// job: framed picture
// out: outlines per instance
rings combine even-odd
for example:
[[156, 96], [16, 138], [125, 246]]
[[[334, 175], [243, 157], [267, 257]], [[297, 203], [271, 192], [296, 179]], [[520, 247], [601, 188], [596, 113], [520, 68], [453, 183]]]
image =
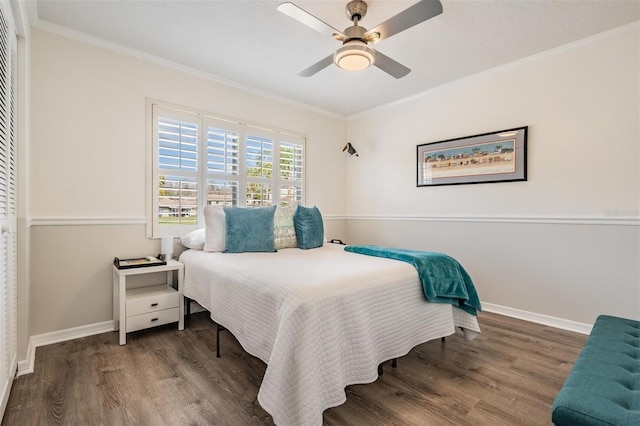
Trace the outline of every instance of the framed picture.
[[527, 150], [527, 126], [517, 128], [418, 145], [417, 150], [417, 186], [428, 186], [523, 181], [527, 180], [526, 170], [527, 166], [526, 154]]

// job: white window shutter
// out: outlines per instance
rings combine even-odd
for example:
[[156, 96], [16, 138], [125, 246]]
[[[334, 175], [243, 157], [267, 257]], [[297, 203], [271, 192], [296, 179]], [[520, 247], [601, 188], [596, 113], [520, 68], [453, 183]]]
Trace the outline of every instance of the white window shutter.
[[279, 153], [278, 172], [276, 175], [276, 185], [278, 189], [278, 203], [283, 204], [304, 204], [305, 164], [305, 151], [306, 139], [300, 136], [279, 132], [277, 140]]
[[214, 205], [237, 206], [240, 194], [240, 171], [241, 167], [240, 158], [240, 123], [204, 116], [203, 121], [203, 128], [207, 130], [204, 142], [206, 153], [204, 160], [203, 170], [206, 177], [206, 185], [200, 205]]
[[246, 124], [236, 119], [216, 117], [208, 113], [184, 107], [163, 105], [150, 100], [152, 123], [151, 151], [153, 168], [151, 179], [150, 237], [179, 236], [198, 227], [204, 227], [202, 213], [205, 205], [215, 204], [228, 206], [255, 207], [304, 202], [305, 160], [305, 137], [267, 127]]

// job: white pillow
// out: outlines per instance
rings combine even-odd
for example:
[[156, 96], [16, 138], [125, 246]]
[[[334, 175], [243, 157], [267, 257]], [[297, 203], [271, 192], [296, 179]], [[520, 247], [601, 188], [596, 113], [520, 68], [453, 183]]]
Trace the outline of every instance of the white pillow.
[[191, 249], [202, 250], [205, 244], [205, 229], [201, 228], [184, 235], [179, 239], [179, 243], [185, 247]]
[[219, 205], [207, 205], [204, 209], [205, 237], [204, 250], [210, 252], [221, 252], [225, 250], [226, 246], [226, 233], [225, 216], [223, 206]]

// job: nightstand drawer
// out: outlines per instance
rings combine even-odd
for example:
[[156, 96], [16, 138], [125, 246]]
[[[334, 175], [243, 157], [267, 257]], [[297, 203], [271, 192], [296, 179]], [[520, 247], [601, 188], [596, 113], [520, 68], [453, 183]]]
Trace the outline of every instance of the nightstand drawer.
[[[167, 259], [165, 265], [152, 266], [127, 269], [120, 269], [114, 264], [112, 268], [113, 272], [113, 301], [114, 329], [119, 331], [118, 341], [120, 345], [126, 344], [126, 333], [169, 323], [176, 322], [178, 330], [184, 330], [184, 307], [182, 289], [184, 277], [184, 265], [177, 260]], [[132, 277], [153, 274], [155, 279], [160, 272], [166, 274], [166, 280], [163, 284], [127, 289], [127, 279]], [[173, 284], [177, 284], [175, 289]]]
[[148, 313], [134, 316], [128, 317], [126, 323], [126, 332], [130, 332], [179, 321], [179, 309], [177, 308], [166, 309], [161, 311]]
[[171, 287], [166, 285], [155, 286], [126, 290], [126, 316], [129, 317], [163, 310], [171, 308], [177, 308], [179, 305], [179, 295], [177, 291]]

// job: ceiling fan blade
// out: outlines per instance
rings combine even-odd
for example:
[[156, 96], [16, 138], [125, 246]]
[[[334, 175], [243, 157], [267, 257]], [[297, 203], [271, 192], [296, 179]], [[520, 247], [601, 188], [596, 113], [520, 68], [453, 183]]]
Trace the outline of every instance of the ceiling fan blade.
[[397, 79], [401, 78], [407, 75], [411, 70], [398, 62], [392, 59], [376, 50], [375, 57], [374, 65], [383, 71], [389, 74]]
[[442, 13], [443, 11], [442, 5], [439, 0], [422, 0], [370, 30], [365, 33], [364, 37], [371, 42], [375, 43], [381, 40], [392, 36], [413, 26], [425, 21]]
[[315, 74], [333, 63], [333, 53], [327, 57], [323, 59], [304, 70], [297, 74], [300, 76], [305, 77], [309, 77]]
[[331, 36], [337, 35], [340, 38], [346, 38], [343, 33], [316, 17], [290, 2], [283, 2], [277, 6], [277, 10], [294, 19], [304, 24], [321, 33]]

